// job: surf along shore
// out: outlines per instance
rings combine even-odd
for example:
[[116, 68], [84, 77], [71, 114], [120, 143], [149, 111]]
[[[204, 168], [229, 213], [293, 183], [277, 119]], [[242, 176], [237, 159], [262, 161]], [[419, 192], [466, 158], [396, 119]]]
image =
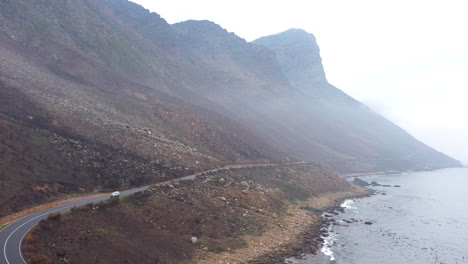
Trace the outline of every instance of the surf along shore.
[[321, 217], [321, 213], [339, 211], [343, 209], [339, 206], [344, 200], [348, 199], [364, 197], [370, 194], [368, 190], [364, 188], [355, 186], [354, 191], [329, 193], [321, 194], [304, 202], [295, 205], [289, 208], [287, 215], [278, 220], [277, 226], [274, 226], [262, 235], [247, 238], [248, 247], [243, 248], [232, 252], [226, 252], [215, 254], [211, 253], [204, 255], [199, 264], [222, 263], [249, 263], [253, 264], [268, 263], [284, 263], [284, 258], [289, 257], [299, 257], [309, 254], [317, 254], [320, 250], [323, 244], [323, 236], [326, 232], [328, 224], [327, 219]]

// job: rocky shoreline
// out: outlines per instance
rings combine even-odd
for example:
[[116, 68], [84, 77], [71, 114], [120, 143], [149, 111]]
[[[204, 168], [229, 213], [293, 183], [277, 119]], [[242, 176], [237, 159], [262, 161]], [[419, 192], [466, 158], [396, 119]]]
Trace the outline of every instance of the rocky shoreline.
[[284, 263], [285, 258], [292, 257], [301, 258], [309, 254], [317, 254], [320, 250], [324, 241], [323, 237], [328, 236], [328, 226], [332, 224], [331, 220], [325, 217], [321, 217], [322, 213], [337, 214], [343, 210], [340, 206], [343, 201], [347, 199], [364, 197], [372, 194], [368, 189], [357, 186], [356, 185], [354, 191], [348, 192], [326, 193], [313, 198], [294, 207], [283, 221], [289, 223], [272, 229], [264, 235], [250, 238], [248, 242], [248, 247], [236, 250], [232, 252], [226, 252], [215, 254], [201, 254], [198, 264], [222, 263], [238, 263], [261, 264]]

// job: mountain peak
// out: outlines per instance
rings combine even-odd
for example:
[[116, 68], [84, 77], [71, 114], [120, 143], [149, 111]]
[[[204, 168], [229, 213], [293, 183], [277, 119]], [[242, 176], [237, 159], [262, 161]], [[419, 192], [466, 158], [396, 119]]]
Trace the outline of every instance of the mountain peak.
[[189, 20], [179, 22], [172, 25], [176, 27], [180, 26], [191, 27], [196, 27], [201, 30], [206, 29], [227, 31], [224, 29], [219, 25], [214, 22], [207, 20], [195, 20], [191, 19]]
[[184, 35], [196, 35], [201, 38], [201, 37], [208, 36], [224, 37], [228, 36], [237, 38], [241, 39], [233, 33], [230, 33], [219, 25], [211, 21], [207, 20], [188, 20], [186, 21], [180, 22], [172, 25], [173, 29]]
[[268, 39], [272, 39], [285, 41], [292, 42], [309, 42], [309, 44], [312, 44], [318, 47], [315, 36], [311, 33], [308, 32], [303, 29], [297, 28], [292, 28], [285, 31], [268, 36], [262, 37], [254, 41], [255, 42], [263, 42], [267, 40]]
[[288, 35], [305, 36], [315, 36], [311, 33], [310, 33], [303, 29], [299, 28], [292, 28], [287, 30], [276, 34], [277, 35]]
[[252, 42], [258, 45], [264, 46], [275, 52], [278, 61], [282, 70], [291, 82], [292, 86], [301, 91], [310, 94], [316, 93], [315, 89], [320, 88], [323, 84], [327, 83], [320, 55], [320, 50], [314, 35], [309, 33], [302, 29], [296, 29], [294, 28], [277, 34], [260, 38]]
[[233, 33], [229, 32], [216, 23], [206, 20], [188, 20], [183, 22], [177, 23], [172, 25], [172, 29], [179, 34], [179, 36], [183, 38], [184, 47], [196, 47], [196, 49], [209, 50], [217, 49], [222, 47], [229, 48], [234, 48], [247, 42]]

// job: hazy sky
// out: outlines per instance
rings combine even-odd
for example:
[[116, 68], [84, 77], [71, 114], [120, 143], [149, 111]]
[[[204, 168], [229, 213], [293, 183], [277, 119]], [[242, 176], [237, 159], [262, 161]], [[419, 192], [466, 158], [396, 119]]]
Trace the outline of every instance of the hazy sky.
[[365, 0], [291, 0], [287, 1], [263, 0], [243, 0], [231, 1], [209, 0], [170, 0], [164, 1], [144, 0], [133, 1], [159, 14], [171, 24], [190, 19], [211, 20], [248, 41], [264, 36], [281, 32], [290, 28], [302, 28], [316, 36], [329, 82], [393, 121], [422, 141], [468, 165], [468, 0], [399, 0], [387, 1]]

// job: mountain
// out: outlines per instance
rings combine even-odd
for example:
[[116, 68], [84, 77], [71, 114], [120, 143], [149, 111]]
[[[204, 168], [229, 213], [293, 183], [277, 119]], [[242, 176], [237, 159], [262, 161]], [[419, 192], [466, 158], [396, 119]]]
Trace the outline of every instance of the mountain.
[[[404, 170], [413, 169], [420, 170], [456, 166], [461, 166], [459, 162], [435, 150], [419, 141], [399, 127], [341, 91], [327, 81], [316, 41], [314, 36], [300, 29], [292, 29], [282, 33], [257, 39], [254, 43], [268, 48], [275, 52], [277, 59], [282, 71], [293, 88], [293, 92], [296, 102], [305, 107], [304, 111], [310, 113], [310, 121], [314, 122], [317, 128], [310, 131], [310, 135], [317, 137], [317, 144], [321, 144], [335, 152], [341, 161], [336, 169], [345, 168], [349, 170], [361, 166], [361, 169], [380, 170]], [[316, 120], [312, 117], [315, 113], [320, 113]], [[321, 131], [325, 127], [335, 127]], [[336, 134], [331, 135], [330, 131]]]
[[126, 0], [1, 0], [0, 6], [0, 184], [5, 191], [0, 193], [0, 214], [7, 214], [28, 205], [53, 200], [63, 194], [123, 188], [151, 183], [233, 163], [254, 163], [302, 161], [318, 161], [340, 172], [365, 172], [381, 170], [431, 169], [459, 165], [457, 161], [424, 145], [396, 126], [329, 84], [326, 80], [317, 45], [313, 36], [300, 30], [293, 30], [250, 43], [208, 21], [188, 21], [171, 25], [158, 15]]

